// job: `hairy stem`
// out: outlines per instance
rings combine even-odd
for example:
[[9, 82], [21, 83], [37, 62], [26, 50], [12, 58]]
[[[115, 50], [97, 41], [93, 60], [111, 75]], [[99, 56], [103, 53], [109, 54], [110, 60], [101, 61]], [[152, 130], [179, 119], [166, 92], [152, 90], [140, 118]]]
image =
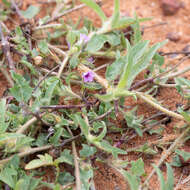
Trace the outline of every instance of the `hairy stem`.
[[[34, 153], [42, 151], [47, 150], [53, 147], [53, 145], [48, 145], [44, 146], [35, 148], [30, 148], [26, 151], [19, 153], [18, 154], [19, 157], [21, 158], [27, 156], [31, 154], [35, 154]], [[10, 157], [2, 160], [0, 160], [0, 165], [2, 165], [6, 163], [11, 160], [13, 156]]]
[[184, 120], [184, 117], [179, 114], [176, 113], [167, 109], [156, 103], [152, 100], [146, 95], [140, 92], [136, 92], [136, 94], [139, 98], [143, 100], [155, 108], [159, 110], [172, 117], [182, 120]]
[[[190, 129], [189, 125], [184, 131], [173, 143], [161, 158], [158, 163], [157, 166], [158, 167], [162, 166], [161, 165], [165, 160], [174, 150], [184, 139], [185, 135], [186, 136]], [[143, 185], [144, 186], [148, 184], [148, 182], [154, 174], [155, 173], [155, 169], [153, 169], [151, 173], [149, 175], [145, 181]]]

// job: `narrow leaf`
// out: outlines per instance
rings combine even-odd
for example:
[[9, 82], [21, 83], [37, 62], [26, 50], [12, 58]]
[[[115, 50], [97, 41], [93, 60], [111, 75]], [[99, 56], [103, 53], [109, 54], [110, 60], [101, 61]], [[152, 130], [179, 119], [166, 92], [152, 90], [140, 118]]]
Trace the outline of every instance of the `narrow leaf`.
[[119, 11], [120, 5], [119, 0], [115, 0], [114, 3], [114, 12], [112, 18], [112, 20], [111, 25], [113, 29], [115, 25], [119, 22], [120, 16], [120, 9]]
[[6, 121], [6, 99], [2, 98], [0, 102], [0, 109], [1, 107], [0, 112], [0, 134], [6, 131], [7, 127], [8, 127], [8, 123]]
[[155, 165], [152, 166], [155, 168], [155, 169], [158, 176], [160, 182], [161, 190], [166, 190], [166, 185], [164, 179], [164, 177], [160, 169]]
[[173, 190], [174, 188], [174, 176], [173, 171], [171, 167], [168, 163], [166, 163], [167, 169], [167, 178], [166, 189], [169, 190]]
[[104, 13], [100, 7], [97, 3], [94, 2], [96, 1], [90, 0], [79, 0], [84, 3], [89, 7], [93, 9], [98, 15], [101, 19], [102, 21], [102, 23], [106, 21], [107, 19], [107, 18]]
[[123, 175], [127, 180], [130, 186], [130, 189], [133, 190], [139, 190], [139, 183], [136, 176], [131, 174], [128, 172], [124, 170], [121, 170], [121, 172]]

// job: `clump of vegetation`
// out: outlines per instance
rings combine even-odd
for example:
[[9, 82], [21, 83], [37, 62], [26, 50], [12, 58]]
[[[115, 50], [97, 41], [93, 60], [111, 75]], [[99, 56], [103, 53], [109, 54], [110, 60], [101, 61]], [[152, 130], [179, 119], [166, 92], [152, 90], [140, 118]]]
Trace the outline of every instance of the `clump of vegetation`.
[[[181, 95], [188, 100], [189, 96], [190, 80], [178, 76], [183, 73], [187, 72], [190, 68], [176, 71], [178, 64], [170, 68], [164, 67], [164, 57], [157, 52], [166, 42], [159, 42], [151, 46], [148, 40], [142, 40], [140, 23], [149, 20], [148, 18], [140, 18], [134, 14], [134, 18], [122, 17], [119, 10], [119, 0], [114, 0], [114, 11], [111, 17], [106, 17], [100, 6], [94, 0], [81, 0], [83, 4], [74, 7], [74, 3], [69, 6], [60, 1], [56, 2], [56, 12], [52, 17], [46, 16], [38, 20], [34, 26], [31, 21], [41, 10], [35, 6], [31, 6], [25, 11], [21, 11], [16, 3], [4, 0], [2, 3], [0, 19], [1, 54], [1, 72], [5, 75], [11, 86], [0, 103], [0, 122], [1, 170], [0, 175], [1, 189], [38, 189], [44, 186], [54, 190], [71, 189], [76, 185], [77, 190], [82, 190], [96, 189], [93, 178], [95, 169], [94, 162], [99, 161], [107, 165], [123, 175], [131, 190], [147, 189], [149, 181], [155, 172], [158, 174], [162, 190], [174, 189], [174, 180], [172, 166], [180, 165], [179, 155], [188, 161], [189, 153], [176, 149], [188, 139], [190, 118], [187, 108], [188, 104], [175, 111], [169, 110], [158, 101], [155, 96], [160, 87], [175, 87]], [[161, 134], [165, 127], [152, 129], [170, 116], [184, 122], [178, 130], [182, 132], [171, 144], [160, 159], [157, 165], [153, 165], [152, 173], [146, 174], [142, 157], [135, 161], [121, 160], [119, 155], [126, 155], [130, 152], [138, 152], [153, 155], [159, 153], [148, 143], [132, 149], [124, 150], [121, 145], [128, 142], [138, 135], [143, 137], [144, 132]], [[83, 26], [79, 28], [80, 20], [76, 23], [62, 20], [60, 17], [87, 5], [94, 10], [101, 19], [101, 25], [98, 29], [87, 17], [83, 21]], [[140, 99], [159, 111], [157, 115], [145, 119], [137, 114], [138, 107], [128, 107], [124, 104], [128, 97], [132, 97], [136, 101]], [[5, 25], [6, 20], [13, 11], [17, 12], [22, 24], [11, 31]], [[171, 164], [167, 163], [167, 181], [165, 182], [163, 175], [159, 168], [172, 152], [176, 153], [175, 161]], [[42, 178], [44, 173], [39, 168], [48, 166], [53, 167], [54, 179], [45, 182]], [[119, 114], [129, 129], [136, 133], [129, 137], [125, 129], [115, 125]], [[109, 133], [121, 133], [121, 137], [116, 144], [110, 139]], [[105, 63], [98, 67], [94, 64], [99, 58], [103, 58]], [[145, 77], [139, 81], [135, 80], [138, 75], [143, 72]], [[105, 75], [98, 75], [98, 71], [106, 68]], [[154, 119], [158, 116], [163, 116], [162, 121]], [[131, 34], [128, 39], [124, 30], [128, 28], [127, 34]], [[166, 144], [158, 142], [157, 146], [162, 147]], [[73, 172], [62, 168], [67, 165]], [[17, 73], [18, 69], [24, 71], [22, 75]], [[169, 79], [174, 79], [172, 84], [168, 83]], [[186, 56], [180, 63], [188, 58]], [[145, 182], [140, 181], [145, 177]], [[13, 56], [17, 54], [17, 60]]]

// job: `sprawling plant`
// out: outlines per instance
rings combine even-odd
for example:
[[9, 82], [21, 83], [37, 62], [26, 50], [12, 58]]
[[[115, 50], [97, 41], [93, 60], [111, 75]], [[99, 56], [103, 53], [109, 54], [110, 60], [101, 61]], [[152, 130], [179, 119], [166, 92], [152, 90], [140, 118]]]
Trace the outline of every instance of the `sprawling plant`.
[[[189, 93], [190, 83], [188, 79], [177, 77], [182, 73], [187, 72], [189, 68], [176, 72], [177, 65], [171, 68], [164, 67], [164, 58], [157, 52], [166, 42], [159, 42], [150, 46], [150, 42], [142, 39], [140, 23], [149, 20], [148, 18], [139, 18], [134, 14], [134, 18], [120, 16], [119, 0], [114, 0], [114, 10], [112, 16], [108, 18], [97, 3], [92, 0], [81, 0], [83, 4], [78, 7], [72, 8], [57, 15], [47, 16], [39, 20], [35, 27], [28, 26], [32, 32], [26, 33], [24, 26], [17, 26], [10, 34], [3, 22], [9, 13], [4, 10], [9, 10], [12, 4], [7, 1], [3, 1], [2, 15], [0, 26], [1, 40], [11, 44], [12, 51], [20, 56], [20, 60], [14, 64], [9, 54], [10, 49], [3, 48], [2, 54], [1, 70], [7, 78], [11, 86], [6, 97], [0, 100], [0, 123], [1, 171], [0, 176], [1, 188], [7, 187], [15, 190], [20, 189], [35, 189], [45, 186], [55, 190], [64, 189], [73, 189], [75, 183], [77, 190], [87, 190], [95, 188], [93, 177], [95, 172], [94, 161], [100, 161], [122, 174], [129, 185], [131, 190], [146, 189], [149, 181], [153, 174], [157, 172], [161, 185], [161, 189], [173, 189], [174, 185], [173, 172], [170, 164], [166, 163], [168, 176], [166, 183], [159, 167], [176, 147], [180, 145], [189, 131], [190, 116], [183, 106], [175, 111], [170, 110], [163, 106], [155, 97], [160, 86], [167, 87], [176, 87], [179, 93], [189, 100]], [[144, 168], [144, 163], [142, 157], [135, 161], [121, 160], [119, 155], [127, 155], [130, 151], [153, 155], [158, 153], [149, 143], [127, 150], [120, 148], [123, 143], [128, 141], [138, 135], [142, 137], [144, 132], [160, 134], [164, 130], [163, 126], [153, 131], [152, 127], [161, 123], [153, 118], [147, 119], [137, 114], [138, 107], [125, 106], [125, 102], [129, 100], [130, 96], [135, 102], [140, 99], [159, 111], [159, 114], [176, 118], [185, 122], [183, 131], [180, 135], [172, 144], [158, 164], [153, 166], [153, 172], [147, 177]], [[80, 18], [78, 23], [66, 22], [61, 19], [55, 24], [50, 24], [61, 16], [86, 5], [94, 10], [102, 21], [99, 28], [95, 27], [89, 19], [85, 18], [83, 22], [83, 27], [79, 28]], [[54, 179], [45, 182], [35, 176], [43, 176], [37, 168], [46, 166], [53, 168]], [[39, 8], [31, 6], [25, 11], [19, 11], [20, 17], [29, 21], [38, 14]], [[131, 137], [127, 136], [126, 128], [121, 128], [116, 125], [118, 118], [122, 118], [129, 129], [134, 131], [135, 135]], [[116, 143], [110, 138], [109, 133], [121, 133], [121, 139]], [[102, 57], [106, 63], [98, 67], [95, 61]], [[57, 1], [55, 10], [59, 12], [63, 2]], [[62, 168], [66, 165], [75, 171], [75, 175]], [[144, 73], [144, 78], [139, 81], [135, 80], [140, 73]], [[183, 152], [176, 150], [176, 156], [188, 156]], [[100, 75], [98, 71], [106, 68], [105, 75]], [[173, 84], [168, 84], [168, 79], [176, 78]], [[10, 75], [5, 71], [6, 64], [10, 69]], [[23, 74], [18, 74], [17, 69], [25, 70]], [[124, 29], [131, 35], [127, 39]], [[8, 33], [10, 37], [9, 41], [4, 37]], [[140, 182], [142, 177], [146, 178], [145, 183]], [[165, 146], [158, 142], [159, 147]], [[72, 147], [65, 145], [71, 143]], [[15, 2], [11, 1], [15, 7]]]

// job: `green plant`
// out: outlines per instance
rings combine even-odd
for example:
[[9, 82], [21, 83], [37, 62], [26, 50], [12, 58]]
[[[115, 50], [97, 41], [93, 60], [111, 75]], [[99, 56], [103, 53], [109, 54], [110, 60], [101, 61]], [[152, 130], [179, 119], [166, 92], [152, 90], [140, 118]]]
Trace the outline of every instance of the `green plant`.
[[[10, 56], [10, 49], [4, 48], [0, 56], [5, 57], [12, 74], [4, 73], [10, 83], [9, 96], [0, 100], [0, 146], [2, 153], [0, 162], [1, 168], [0, 176], [1, 188], [8, 187], [15, 190], [25, 188], [30, 190], [45, 186], [55, 190], [64, 189], [72, 189], [75, 182], [77, 190], [88, 190], [94, 188], [94, 173], [96, 169], [93, 165], [94, 160], [101, 161], [123, 175], [131, 190], [146, 189], [149, 180], [156, 171], [161, 184], [161, 189], [173, 189], [174, 185], [173, 173], [170, 165], [166, 163], [168, 176], [166, 183], [159, 167], [173, 151], [187, 159], [189, 155], [177, 149], [189, 132], [190, 115], [183, 107], [175, 111], [170, 110], [162, 105], [154, 96], [160, 86], [167, 87], [175, 87], [182, 96], [189, 99], [189, 90], [190, 84], [189, 80], [177, 76], [189, 70], [189, 68], [175, 73], [176, 66], [169, 69], [163, 68], [164, 58], [157, 52], [166, 42], [159, 42], [151, 46], [147, 40], [143, 40], [140, 29], [140, 23], [149, 20], [149, 18], [138, 18], [136, 14], [133, 18], [120, 16], [119, 0], [114, 0], [114, 11], [112, 16], [108, 18], [97, 3], [92, 0], [81, 0], [83, 6], [87, 5], [95, 11], [101, 20], [101, 26], [97, 28], [86, 17], [83, 27], [78, 27], [80, 20], [75, 24], [61, 20], [57, 23], [51, 25], [51, 22], [57, 20], [62, 16], [81, 7], [71, 8], [51, 18], [47, 16], [39, 20], [37, 25], [33, 28], [30, 34], [21, 26], [16, 27], [10, 34], [12, 49], [19, 55], [20, 60], [15, 63]], [[125, 102], [130, 96], [136, 101], [140, 99], [160, 111], [165, 115], [184, 121], [183, 132], [170, 146], [166, 153], [160, 160], [158, 166], [154, 165], [152, 173], [147, 177], [144, 168], [144, 163], [142, 157], [135, 161], [121, 160], [120, 155], [126, 155], [130, 152], [137, 152], [141, 154], [154, 155], [159, 152], [150, 144], [146, 143], [139, 147], [125, 150], [119, 146], [137, 136], [143, 137], [145, 131], [160, 135], [163, 128], [150, 131], [151, 128], [159, 123], [153, 118], [147, 120], [137, 114], [138, 107], [125, 107]], [[45, 182], [35, 176], [40, 175], [38, 168], [50, 166], [55, 177], [52, 182]], [[30, 6], [25, 12], [16, 9], [20, 19], [33, 19], [41, 9], [34, 6]], [[128, 137], [125, 133], [127, 129], [116, 127], [119, 113], [129, 131], [134, 131], [135, 135]], [[8, 13], [4, 11], [1, 16], [0, 30], [1, 40], [7, 42], [3, 35], [8, 33], [2, 23]], [[95, 67], [94, 57], [101, 57], [112, 63]], [[109, 137], [109, 133], [120, 132], [121, 137], [116, 144]], [[129, 39], [125, 38], [123, 30], [130, 26], [133, 33]], [[62, 169], [65, 165], [76, 172], [74, 176], [69, 172]], [[136, 82], [136, 77], [142, 72], [146, 73], [141, 81]], [[99, 75], [98, 70], [106, 68], [105, 76]], [[175, 84], [168, 84], [167, 80], [175, 77]], [[51, 155], [49, 150], [59, 151], [57, 155]], [[24, 74], [18, 74], [15, 68], [23, 70]], [[4, 0], [3, 5], [10, 7], [9, 2]], [[31, 39], [35, 40], [36, 46], [32, 46]], [[72, 146], [65, 148], [65, 144], [72, 143]], [[59, 0], [57, 2], [56, 10], [59, 10]], [[141, 181], [142, 176], [146, 178], [145, 183]], [[60, 38], [67, 42], [62, 45]], [[60, 6], [60, 11], [66, 7]], [[4, 58], [2, 62], [5, 67]], [[47, 36], [42, 38], [42, 34]], [[48, 66], [53, 63], [53, 67]]]

